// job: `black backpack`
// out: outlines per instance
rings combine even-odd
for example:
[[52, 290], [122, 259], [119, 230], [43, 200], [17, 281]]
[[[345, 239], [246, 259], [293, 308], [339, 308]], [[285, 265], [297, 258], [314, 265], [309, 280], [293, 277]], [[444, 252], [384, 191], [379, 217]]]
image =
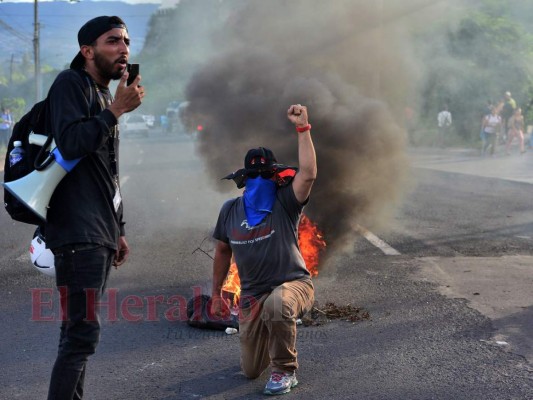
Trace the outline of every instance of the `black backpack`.
[[[35, 104], [30, 111], [23, 116], [14, 126], [11, 136], [8, 143], [4, 169], [4, 182], [7, 183], [21, 178], [36, 170], [41, 170], [46, 168], [53, 160], [49, 155], [48, 148], [53, 138], [52, 134], [46, 133], [46, 118], [48, 114], [48, 96], [47, 98]], [[34, 225], [42, 225], [44, 221], [22, 203], [6, 189], [4, 187], [4, 205], [6, 210], [13, 220]], [[95, 90], [91, 80], [86, 73], [79, 71], [84, 78], [84, 82], [88, 83], [85, 89], [85, 94], [89, 100], [91, 115], [95, 115], [96, 111]], [[13, 150], [15, 141], [20, 141], [25, 152], [24, 158], [12, 167], [10, 166], [9, 157], [10, 152]], [[42, 147], [28, 143], [29, 136], [31, 132], [47, 136], [46, 142]]]
[[[21, 178], [27, 175], [36, 169], [39, 170], [45, 168], [49, 163], [41, 165], [48, 155], [45, 150], [50, 144], [53, 136], [49, 134], [45, 145], [41, 147], [28, 142], [29, 134], [32, 132], [42, 135], [45, 131], [45, 121], [47, 110], [48, 100], [46, 99], [35, 104], [30, 111], [26, 114], [15, 124], [10, 138], [8, 143], [4, 169], [4, 182], [10, 182]], [[36, 225], [42, 224], [43, 221], [8, 191], [4, 187], [4, 206], [12, 219], [25, 223]], [[23, 159], [12, 167], [10, 166], [9, 157], [10, 152], [13, 150], [15, 141], [20, 141], [25, 152]]]

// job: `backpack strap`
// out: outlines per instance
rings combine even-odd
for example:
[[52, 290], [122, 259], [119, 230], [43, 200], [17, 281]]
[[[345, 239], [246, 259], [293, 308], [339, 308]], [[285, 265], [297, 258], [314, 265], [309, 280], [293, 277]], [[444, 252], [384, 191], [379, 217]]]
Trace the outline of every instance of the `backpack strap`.
[[90, 116], [96, 115], [96, 111], [95, 106], [96, 105], [94, 92], [95, 90], [91, 82], [90, 78], [86, 75], [85, 78], [86, 83], [87, 81], [87, 86], [85, 89], [85, 94], [87, 98], [87, 93], [88, 91], [89, 104]]
[[[109, 151], [109, 159], [112, 175], [113, 173], [114, 179], [118, 181], [118, 173], [117, 158], [114, 141], [118, 134], [117, 126], [114, 126], [112, 132], [108, 138], [107, 142]], [[85, 72], [88, 81], [91, 88], [90, 99], [94, 104], [98, 103], [103, 111], [106, 109], [106, 100], [102, 92], [97, 84], [94, 80], [89, 74]], [[94, 108], [92, 103], [91, 105], [91, 109]], [[111, 95], [111, 102], [113, 101]], [[96, 110], [94, 114], [96, 116]], [[97, 99], [97, 101], [92, 99]], [[93, 96], [93, 92], [95, 93]]]

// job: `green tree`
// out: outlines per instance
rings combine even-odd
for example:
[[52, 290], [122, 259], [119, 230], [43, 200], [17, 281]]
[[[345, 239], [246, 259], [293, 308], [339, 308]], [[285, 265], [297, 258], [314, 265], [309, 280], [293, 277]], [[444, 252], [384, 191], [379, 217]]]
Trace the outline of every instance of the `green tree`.
[[4, 108], [9, 108], [12, 114], [15, 121], [18, 121], [25, 111], [26, 107], [26, 102], [23, 98], [17, 97], [12, 98], [3, 98], [1, 101], [1, 106]]
[[454, 123], [457, 133], [468, 141], [477, 141], [482, 113], [488, 99], [498, 103], [506, 90], [511, 91], [518, 104], [525, 108], [529, 102], [533, 86], [531, 75], [531, 65], [533, 65], [533, 38], [510, 13], [511, 8], [508, 2], [485, 0], [478, 9], [472, 9], [460, 22], [457, 29], [449, 31], [444, 44], [445, 52], [440, 48], [436, 48], [428, 57], [433, 60], [423, 92], [422, 114], [426, 116], [426, 125], [434, 125], [435, 116], [444, 103], [448, 103], [454, 118]]

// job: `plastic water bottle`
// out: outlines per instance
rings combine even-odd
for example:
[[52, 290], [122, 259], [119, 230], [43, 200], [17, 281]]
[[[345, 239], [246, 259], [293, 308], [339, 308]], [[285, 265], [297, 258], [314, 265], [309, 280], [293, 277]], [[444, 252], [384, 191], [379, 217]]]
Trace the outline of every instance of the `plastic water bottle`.
[[20, 141], [15, 141], [13, 150], [10, 152], [9, 157], [10, 166], [12, 167], [23, 160], [25, 154], [25, 150], [22, 147], [22, 142]]

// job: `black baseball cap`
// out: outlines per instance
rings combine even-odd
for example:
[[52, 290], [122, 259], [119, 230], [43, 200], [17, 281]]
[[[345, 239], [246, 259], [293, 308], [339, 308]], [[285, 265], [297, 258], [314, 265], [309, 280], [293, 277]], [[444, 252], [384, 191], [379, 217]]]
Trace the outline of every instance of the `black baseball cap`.
[[[100, 16], [90, 20], [81, 27], [78, 33], [78, 42], [80, 47], [84, 45], [90, 45], [96, 41], [101, 35], [115, 28], [125, 29], [127, 32], [127, 27], [123, 20], [116, 16]], [[70, 64], [70, 69], [81, 69], [85, 64], [85, 59], [79, 51], [78, 53]]]
[[272, 150], [262, 147], [250, 149], [247, 153], [244, 160], [244, 168], [240, 169], [233, 173], [226, 176], [222, 179], [234, 180], [238, 188], [241, 188], [245, 186], [246, 177], [253, 177], [258, 175], [258, 172], [269, 172], [278, 173], [289, 169], [296, 171], [298, 168], [279, 164]]
[[253, 172], [255, 170], [273, 170], [277, 165], [277, 161], [272, 150], [262, 147], [251, 149], [247, 152], [245, 157], [244, 164], [245, 169], [249, 172]]

